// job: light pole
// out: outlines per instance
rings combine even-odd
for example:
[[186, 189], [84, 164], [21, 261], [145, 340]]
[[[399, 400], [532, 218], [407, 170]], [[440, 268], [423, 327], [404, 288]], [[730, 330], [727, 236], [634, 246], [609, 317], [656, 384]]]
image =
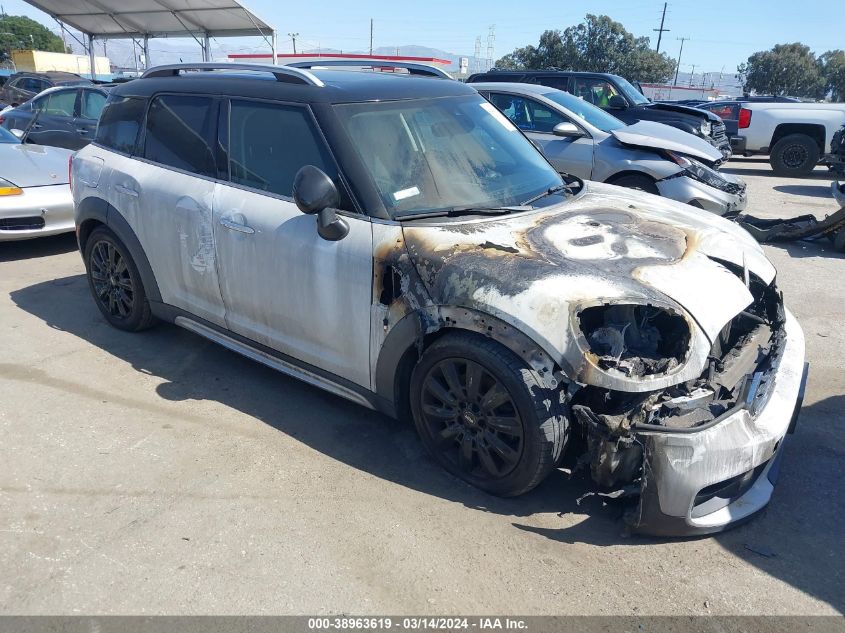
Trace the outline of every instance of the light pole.
[[293, 54], [295, 55], [297, 54], [296, 47], [296, 39], [299, 35], [299, 33], [288, 33], [288, 36], [291, 37], [293, 46]]

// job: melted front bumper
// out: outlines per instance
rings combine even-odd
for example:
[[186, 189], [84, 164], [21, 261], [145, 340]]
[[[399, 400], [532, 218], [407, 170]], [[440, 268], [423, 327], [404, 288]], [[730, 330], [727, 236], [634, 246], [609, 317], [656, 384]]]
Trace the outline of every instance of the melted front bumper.
[[806, 376], [804, 357], [804, 336], [795, 318], [787, 311], [785, 326], [785, 345], [769, 379], [775, 381], [766, 392], [767, 399], [753, 416], [749, 407], [738, 407], [707, 426], [687, 430], [637, 431], [636, 436], [644, 451], [642, 491], [638, 507], [627, 522], [635, 532], [676, 536], [702, 534], [720, 531], [748, 518], [766, 506], [771, 497], [785, 438], [793, 425], [800, 408]]

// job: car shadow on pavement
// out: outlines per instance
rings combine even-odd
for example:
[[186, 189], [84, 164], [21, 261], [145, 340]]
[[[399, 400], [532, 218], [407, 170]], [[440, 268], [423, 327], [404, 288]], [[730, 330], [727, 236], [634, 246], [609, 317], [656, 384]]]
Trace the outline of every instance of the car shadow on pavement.
[[766, 244], [767, 247], [772, 247], [781, 249], [785, 251], [793, 258], [808, 258], [821, 257], [845, 260], [845, 253], [837, 251], [832, 241], [828, 238], [824, 236], [810, 240], [798, 240], [787, 242], [774, 242]]
[[[587, 494], [592, 490], [587, 472], [570, 477], [557, 470], [532, 492], [512, 500], [490, 496], [448, 475], [426, 455], [412, 426], [363, 408], [263, 366], [167, 323], [137, 335], [114, 330], [103, 320], [90, 297], [84, 275], [75, 275], [22, 288], [10, 294], [16, 306], [46, 322], [49, 326], [78, 337], [128, 363], [138, 371], [165, 379], [156, 389], [156, 395], [167, 401], [213, 400], [258, 420], [334, 459], [385, 480], [477, 510], [514, 518], [514, 528], [562, 543], [585, 543], [597, 546], [644, 545], [666, 540], [625, 535], [619, 506]], [[842, 413], [845, 408], [845, 396], [837, 396], [805, 408], [796, 433], [788, 439], [779, 485], [771, 506], [751, 522], [715, 537], [724, 548], [762, 571], [841, 609], [845, 592], [845, 577], [838, 562], [844, 559], [841, 519], [845, 516], [845, 486], [841, 485], [845, 460], [845, 435]], [[527, 526], [525, 518], [538, 514], [560, 514], [561, 528]], [[141, 403], [109, 395], [109, 400], [140, 412], [155, 406], [153, 394]], [[62, 388], [94, 393], [91, 387], [78, 379], [61, 377]], [[190, 423], [214, 425], [216, 420], [191, 418]]]
[[836, 206], [835, 202], [831, 193], [831, 188], [829, 184], [827, 186], [823, 185], [776, 185], [772, 188], [778, 192], [801, 196], [805, 196], [822, 198], [826, 198], [830, 199], [834, 207]]
[[70, 252], [77, 249], [76, 235], [72, 232], [53, 236], [43, 237], [36, 239], [4, 242], [0, 242], [0, 262], [16, 261], [51, 256]]

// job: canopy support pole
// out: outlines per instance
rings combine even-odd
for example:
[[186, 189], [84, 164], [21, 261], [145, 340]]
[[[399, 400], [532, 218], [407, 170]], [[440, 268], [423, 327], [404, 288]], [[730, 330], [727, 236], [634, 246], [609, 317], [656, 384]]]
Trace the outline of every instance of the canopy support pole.
[[278, 53], [277, 52], [277, 36], [275, 30], [272, 33], [272, 42], [271, 46], [272, 50], [272, 64], [276, 66], [278, 62], [277, 57]]
[[95, 55], [94, 44], [94, 38], [93, 34], [88, 34], [88, 47], [90, 71], [92, 81], [96, 79]]
[[149, 35], [145, 34], [144, 37], [143, 44], [144, 58], [144, 62], [145, 70], [151, 67], [149, 52]]
[[212, 61], [210, 51], [210, 38], [208, 32], [205, 32], [203, 36], [203, 61], [208, 62]]

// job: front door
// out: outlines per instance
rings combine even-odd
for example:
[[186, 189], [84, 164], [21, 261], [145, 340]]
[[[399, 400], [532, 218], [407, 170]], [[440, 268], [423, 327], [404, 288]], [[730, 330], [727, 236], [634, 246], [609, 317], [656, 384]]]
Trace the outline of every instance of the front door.
[[236, 333], [360, 385], [370, 387], [369, 342], [373, 264], [372, 228], [368, 218], [354, 213], [344, 214], [351, 230], [341, 241], [329, 242], [318, 236], [315, 217], [302, 214], [291, 199], [293, 178], [302, 165], [316, 165], [338, 182], [336, 165], [319, 134], [310, 110], [303, 106], [243, 100], [231, 100], [228, 151], [230, 184], [218, 183], [214, 196], [214, 230], [221, 290], [226, 309], [226, 325]]
[[586, 135], [578, 138], [560, 137], [553, 134], [554, 127], [563, 122], [572, 122], [562, 114], [535, 100], [519, 95], [504, 93], [490, 93], [489, 100], [501, 111], [537, 145], [549, 161], [559, 172], [573, 175], [585, 179], [591, 179], [593, 168], [594, 140]]
[[86, 88], [81, 90], [79, 102], [78, 115], [74, 122], [74, 126], [77, 137], [77, 145], [76, 149], [82, 148], [93, 140], [96, 132], [98, 119], [105, 105], [106, 100], [106, 96], [103, 92]]

